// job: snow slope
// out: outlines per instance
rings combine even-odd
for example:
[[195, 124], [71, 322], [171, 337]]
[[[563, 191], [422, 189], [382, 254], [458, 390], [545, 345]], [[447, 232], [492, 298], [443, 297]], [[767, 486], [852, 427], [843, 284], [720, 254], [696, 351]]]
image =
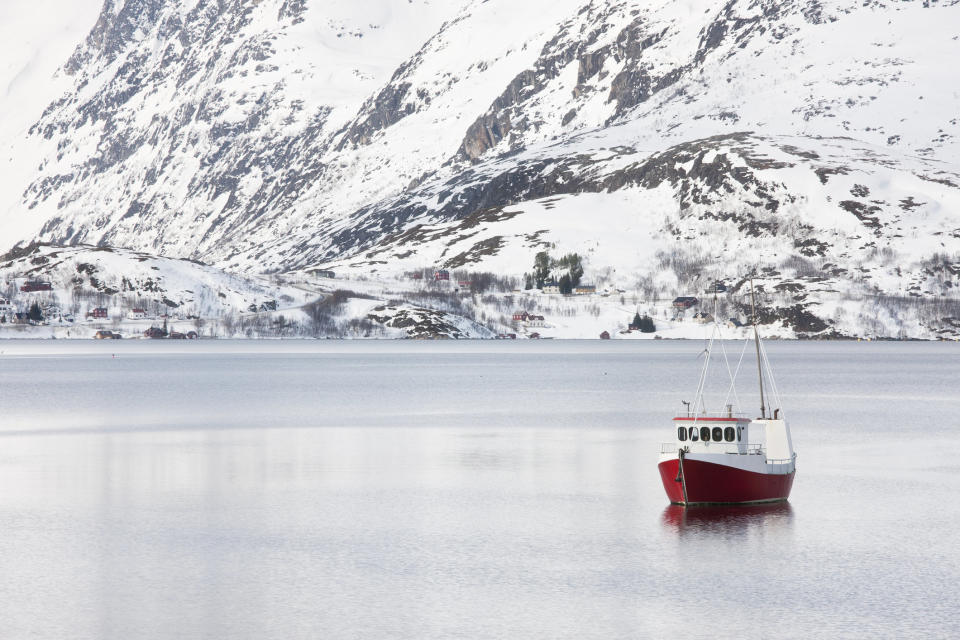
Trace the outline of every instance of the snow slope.
[[101, 0], [78, 0], [67, 2], [60, 0], [36, 0], [29, 2], [2, 2], [0, 6], [0, 114], [0, 237], [11, 244], [13, 240], [31, 236], [43, 220], [35, 220], [33, 225], [22, 213], [22, 193], [32, 179], [45, 153], [41, 146], [23, 143], [27, 132], [49, 103], [73, 88], [71, 79], [58, 71], [94, 23], [102, 4]]
[[[268, 280], [231, 275], [213, 267], [189, 261], [157, 257], [132, 251], [82, 246], [71, 247], [31, 246], [25, 250], [12, 252], [0, 257], [0, 295], [11, 302], [15, 312], [26, 313], [35, 302], [42, 307], [48, 320], [56, 326], [75, 329], [73, 337], [88, 337], [100, 328], [116, 327], [127, 320], [132, 310], [138, 308], [147, 312], [143, 322], [132, 323], [141, 331], [152, 325], [159, 325], [165, 316], [193, 327], [197, 319], [209, 320], [237, 314], [296, 309], [321, 294]], [[97, 307], [107, 308], [109, 321], [85, 324], [84, 319]], [[24, 292], [20, 289], [28, 281], [42, 281], [51, 283], [51, 291]], [[11, 317], [6, 317], [6, 329], [11, 330]]]

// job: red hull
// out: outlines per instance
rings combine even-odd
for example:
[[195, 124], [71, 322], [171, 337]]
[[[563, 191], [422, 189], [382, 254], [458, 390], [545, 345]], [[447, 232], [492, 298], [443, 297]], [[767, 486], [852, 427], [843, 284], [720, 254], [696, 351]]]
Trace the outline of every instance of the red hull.
[[676, 459], [664, 461], [658, 465], [664, 487], [671, 502], [679, 504], [730, 504], [780, 501], [788, 498], [796, 471], [786, 474], [764, 474], [747, 471], [723, 465], [685, 458], [683, 467], [687, 498], [684, 497], [684, 483], [677, 481], [679, 473], [679, 461]]

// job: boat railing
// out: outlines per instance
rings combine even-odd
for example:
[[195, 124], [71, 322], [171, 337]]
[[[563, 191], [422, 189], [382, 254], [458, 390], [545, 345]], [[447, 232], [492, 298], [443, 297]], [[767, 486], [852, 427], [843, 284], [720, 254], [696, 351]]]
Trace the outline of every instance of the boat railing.
[[794, 452], [793, 457], [789, 458], [775, 459], [766, 459], [767, 464], [774, 465], [788, 465], [794, 462], [796, 458], [796, 454]]
[[[675, 453], [678, 449], [683, 448], [691, 449], [691, 445], [695, 448], [695, 452], [706, 453], [722, 453], [748, 455], [765, 455], [765, 449], [762, 443], [732, 443], [720, 442], [694, 443], [686, 442], [682, 443], [676, 442], [661, 443], [660, 454]], [[775, 461], [767, 461], [771, 463], [778, 463]], [[783, 462], [790, 462], [789, 459]]]
[[734, 418], [747, 419], [747, 414], [743, 412], [723, 411], [694, 412], [678, 411], [674, 417], [683, 419], [696, 420], [707, 418]]

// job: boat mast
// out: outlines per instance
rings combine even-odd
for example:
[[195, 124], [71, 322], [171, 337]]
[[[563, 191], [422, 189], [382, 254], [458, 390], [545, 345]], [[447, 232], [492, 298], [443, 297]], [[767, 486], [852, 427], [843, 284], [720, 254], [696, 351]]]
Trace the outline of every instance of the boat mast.
[[763, 378], [759, 337], [756, 323], [755, 300], [753, 281], [751, 277], [750, 281], [751, 303], [751, 324], [752, 322], [755, 338], [755, 343], [757, 354], [757, 360], [759, 381], [761, 405], [761, 418], [765, 419], [765, 408], [763, 382]]

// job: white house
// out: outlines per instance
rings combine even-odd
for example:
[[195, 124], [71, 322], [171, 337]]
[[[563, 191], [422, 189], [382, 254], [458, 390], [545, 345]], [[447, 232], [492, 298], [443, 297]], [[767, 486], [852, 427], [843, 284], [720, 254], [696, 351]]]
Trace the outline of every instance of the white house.
[[708, 324], [714, 321], [712, 315], [706, 312], [697, 312], [693, 317], [694, 321], [703, 324]]
[[130, 319], [146, 319], [147, 315], [145, 310], [141, 308], [133, 308], [128, 312], [127, 317]]
[[546, 327], [545, 316], [529, 314], [525, 323], [527, 327]]

